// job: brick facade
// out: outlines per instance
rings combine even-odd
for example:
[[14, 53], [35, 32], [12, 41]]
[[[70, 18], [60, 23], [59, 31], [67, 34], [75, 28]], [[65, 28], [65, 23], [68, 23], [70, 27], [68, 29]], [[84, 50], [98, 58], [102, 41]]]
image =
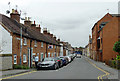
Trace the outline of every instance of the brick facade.
[[120, 28], [118, 24], [119, 21], [118, 20], [119, 17], [114, 16], [108, 13], [104, 16], [104, 17], [97, 22], [92, 29], [92, 47], [93, 59], [98, 61], [102, 61], [108, 63], [109, 60], [113, 58], [118, 54], [113, 51], [113, 47], [115, 42], [118, 41], [120, 29], [119, 31], [119, 27]]

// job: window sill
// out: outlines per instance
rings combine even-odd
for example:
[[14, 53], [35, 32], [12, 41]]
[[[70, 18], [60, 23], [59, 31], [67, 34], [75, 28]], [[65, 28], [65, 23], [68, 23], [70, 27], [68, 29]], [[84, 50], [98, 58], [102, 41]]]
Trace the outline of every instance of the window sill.
[[27, 63], [27, 61], [22, 62], [25, 63]]
[[34, 45], [34, 47], [37, 47], [37, 45]]

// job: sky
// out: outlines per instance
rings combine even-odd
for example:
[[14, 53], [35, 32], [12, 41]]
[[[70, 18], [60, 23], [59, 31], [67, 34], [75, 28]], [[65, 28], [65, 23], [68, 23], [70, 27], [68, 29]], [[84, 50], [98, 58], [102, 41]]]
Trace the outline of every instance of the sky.
[[[0, 13], [8, 16], [10, 15], [6, 14], [6, 10], [18, 9], [16, 10], [20, 11], [21, 9], [21, 17], [24, 18], [25, 16], [27, 17], [31, 17], [31, 21], [34, 21], [35, 19], [36, 24], [40, 24], [42, 29], [45, 28], [47, 28], [52, 34], [56, 35], [56, 37], [61, 39], [61, 41], [69, 42], [73, 47], [80, 47], [80, 46], [84, 47], [88, 44], [89, 36], [89, 34], [90, 36], [92, 31], [91, 30], [95, 23], [99, 20], [106, 14], [109, 12], [111, 14], [118, 14], [118, 4], [119, 0], [1, 0], [0, 3]], [[10, 2], [10, 6], [9, 8], [8, 2]], [[25, 15], [25, 12], [26, 13], [28, 14]], [[22, 19], [21, 22], [22, 23], [23, 23]], [[16, 6], [17, 4], [17, 8]]]

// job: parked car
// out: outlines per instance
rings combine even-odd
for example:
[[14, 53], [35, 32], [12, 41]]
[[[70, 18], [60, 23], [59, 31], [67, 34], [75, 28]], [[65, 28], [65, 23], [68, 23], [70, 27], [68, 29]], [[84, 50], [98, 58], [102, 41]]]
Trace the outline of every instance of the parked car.
[[70, 56], [66, 56], [64, 57], [68, 58], [68, 63], [72, 62], [71, 61], [71, 57]]
[[62, 60], [58, 57], [54, 57], [54, 60], [58, 62], [59, 67], [62, 67]]
[[62, 61], [62, 66], [69, 64], [68, 63], [68, 58], [65, 57], [65, 56], [61, 56], [59, 57]]
[[76, 58], [81, 58], [81, 54], [76, 54]]
[[74, 59], [74, 58], [73, 54], [71, 54], [69, 56], [71, 59], [72, 62]]
[[38, 62], [37, 66], [37, 70], [42, 69], [53, 69], [55, 70], [60, 67], [59, 66], [58, 60], [57, 62], [54, 58], [44, 58], [42, 62]]

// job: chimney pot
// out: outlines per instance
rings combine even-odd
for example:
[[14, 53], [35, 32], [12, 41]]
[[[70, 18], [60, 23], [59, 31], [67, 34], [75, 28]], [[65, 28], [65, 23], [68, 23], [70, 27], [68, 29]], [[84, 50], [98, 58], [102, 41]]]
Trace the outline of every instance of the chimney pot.
[[25, 17], [25, 21], [27, 21], [27, 17]]
[[35, 25], [35, 20], [34, 23]]

